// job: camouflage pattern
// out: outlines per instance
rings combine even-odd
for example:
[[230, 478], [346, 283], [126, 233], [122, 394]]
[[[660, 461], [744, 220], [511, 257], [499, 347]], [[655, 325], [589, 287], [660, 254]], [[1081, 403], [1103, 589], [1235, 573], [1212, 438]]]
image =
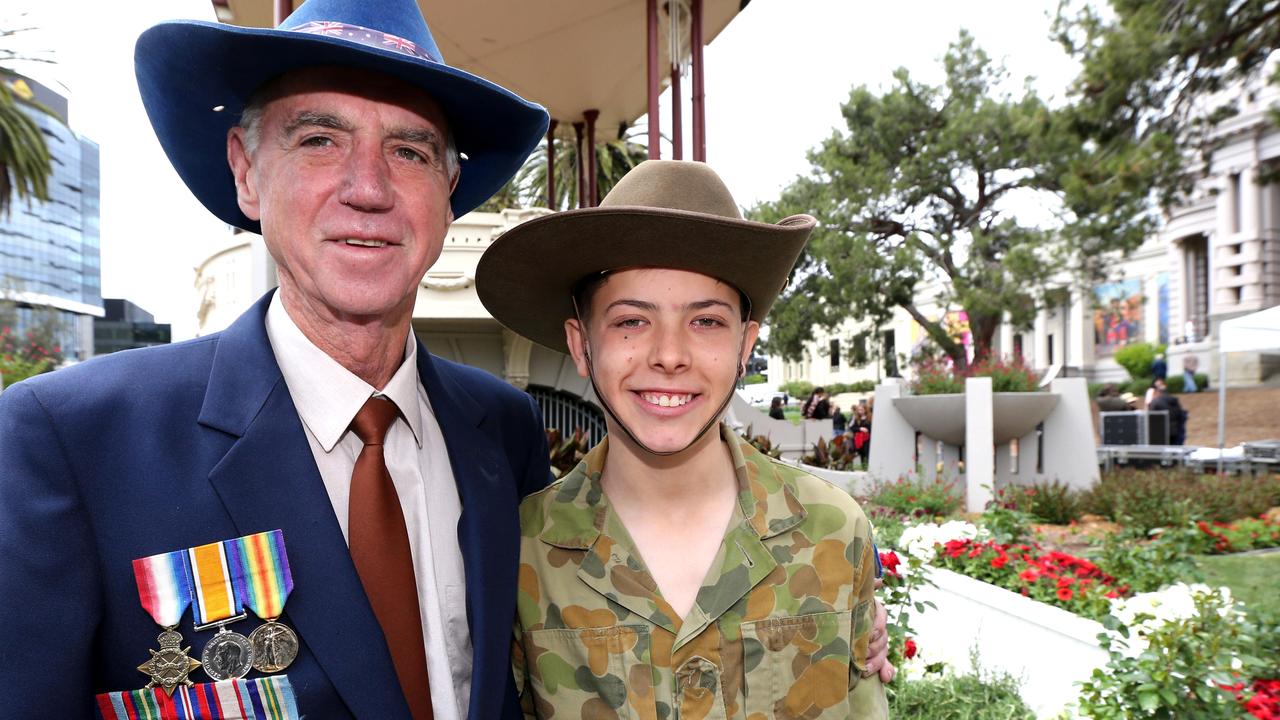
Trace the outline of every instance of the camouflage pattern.
[[849, 494], [811, 475], [768, 458], [723, 426], [721, 434], [733, 459], [740, 487], [735, 515], [687, 618], [678, 618], [664, 598], [602, 490], [600, 476], [608, 449], [607, 438], [563, 479], [525, 499], [521, 507], [522, 542], [517, 616], [513, 641], [513, 671], [527, 718], [631, 718], [642, 720], [888, 718], [884, 689], [877, 678], [861, 679], [872, 629], [875, 564], [869, 521]]

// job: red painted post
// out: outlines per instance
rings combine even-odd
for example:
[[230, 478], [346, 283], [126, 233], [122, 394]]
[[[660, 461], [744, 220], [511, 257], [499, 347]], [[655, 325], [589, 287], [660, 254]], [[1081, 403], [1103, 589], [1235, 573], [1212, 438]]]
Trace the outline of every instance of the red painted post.
[[587, 157], [586, 170], [588, 174], [587, 189], [588, 207], [595, 207], [599, 201], [598, 194], [597, 161], [595, 135], [596, 121], [600, 113], [597, 109], [583, 111], [587, 126]]
[[278, 26], [291, 14], [294, 8], [292, 0], [276, 0], [275, 3], [274, 15], [275, 25]]
[[554, 134], [559, 121], [551, 118], [546, 136], [547, 148], [546, 152], [547, 160], [547, 166], [546, 170], [547, 180], [547, 208], [554, 210], [558, 210], [556, 202], [556, 186], [555, 153]]
[[648, 104], [648, 159], [660, 159], [660, 133], [658, 51], [658, 13], [657, 0], [647, 0], [647, 66]]
[[584, 123], [580, 121], [572, 123], [576, 137], [576, 163], [578, 208], [583, 208], [588, 207], [586, 195], [584, 165], [583, 144], [583, 139]]
[[692, 106], [693, 118], [693, 143], [692, 154], [695, 161], [706, 162], [705, 97], [703, 51], [703, 0], [691, 0], [691, 40], [693, 84]]
[[672, 122], [672, 157], [676, 160], [683, 160], [682, 106], [680, 70], [678, 60], [672, 63], [671, 76]]

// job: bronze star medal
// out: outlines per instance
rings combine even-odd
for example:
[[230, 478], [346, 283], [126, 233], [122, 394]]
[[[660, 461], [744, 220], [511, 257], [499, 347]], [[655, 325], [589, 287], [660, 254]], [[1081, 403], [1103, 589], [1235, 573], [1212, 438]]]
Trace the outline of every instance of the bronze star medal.
[[189, 656], [190, 647], [181, 648], [182, 635], [171, 629], [167, 629], [158, 636], [160, 650], [149, 650], [151, 658], [136, 668], [150, 677], [151, 681], [146, 685], [148, 689], [159, 686], [170, 696], [178, 685], [194, 685], [188, 676], [190, 672], [201, 666], [200, 662]]

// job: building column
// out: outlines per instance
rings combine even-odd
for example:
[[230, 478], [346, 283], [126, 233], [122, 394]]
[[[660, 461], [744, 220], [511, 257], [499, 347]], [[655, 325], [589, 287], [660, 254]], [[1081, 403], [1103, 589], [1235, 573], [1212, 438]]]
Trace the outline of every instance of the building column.
[[504, 379], [510, 384], [522, 390], [528, 389], [532, 345], [531, 341], [505, 328], [502, 331], [502, 340], [504, 355]]
[[580, 121], [573, 123], [576, 141], [576, 165], [578, 207], [583, 208], [588, 207], [585, 187], [584, 156], [583, 148], [584, 122]]
[[704, 59], [703, 48], [703, 0], [691, 0], [691, 60], [693, 80], [692, 99], [692, 135], [693, 139], [692, 156], [695, 161], [706, 162], [705, 111]]
[[679, 63], [673, 59], [671, 70], [672, 127], [672, 158], [676, 160], [683, 160], [682, 112], [681, 79], [679, 67]]
[[546, 139], [546, 149], [547, 165], [546, 169], [547, 185], [547, 208], [553, 210], [558, 210], [556, 202], [556, 179], [554, 134], [559, 121], [552, 118], [549, 123]]
[[596, 122], [600, 113], [596, 108], [584, 111], [587, 130], [587, 161], [586, 165], [587, 179], [587, 199], [589, 207], [595, 207], [599, 204], [598, 189], [598, 177], [595, 132]]
[[660, 159], [660, 127], [658, 57], [658, 17], [657, 0], [647, 0], [646, 7], [647, 23], [647, 53], [646, 57], [648, 101], [647, 109], [648, 119], [648, 159]]

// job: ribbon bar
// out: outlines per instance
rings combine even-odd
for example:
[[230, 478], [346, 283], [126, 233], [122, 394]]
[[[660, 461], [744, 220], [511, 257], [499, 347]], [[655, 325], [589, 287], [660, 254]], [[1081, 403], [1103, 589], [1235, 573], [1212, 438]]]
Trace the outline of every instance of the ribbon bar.
[[170, 628], [178, 625], [186, 609], [191, 603], [191, 582], [186, 551], [175, 551], [133, 560], [133, 568], [142, 606], [160, 626]]
[[225, 541], [225, 552], [240, 602], [262, 619], [273, 620], [280, 616], [289, 594], [293, 587], [293, 581], [284, 543], [282, 530], [269, 531]]
[[178, 686], [170, 698], [160, 687], [131, 691], [120, 691], [101, 694], [96, 697], [99, 716], [102, 720], [299, 720], [294, 692], [287, 676], [279, 675], [253, 679], [233, 680], [189, 686]]

